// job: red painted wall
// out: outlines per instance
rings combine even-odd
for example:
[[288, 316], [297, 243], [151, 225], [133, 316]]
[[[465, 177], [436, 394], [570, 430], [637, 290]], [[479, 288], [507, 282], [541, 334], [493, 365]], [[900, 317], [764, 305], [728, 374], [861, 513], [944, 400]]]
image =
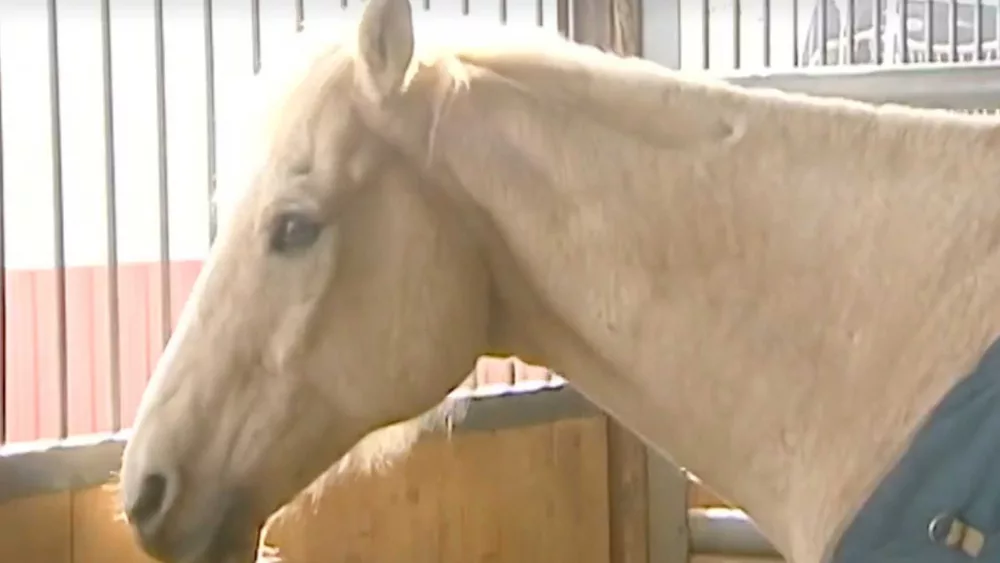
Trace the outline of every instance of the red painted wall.
[[[18, 441], [57, 438], [59, 433], [59, 393], [56, 270], [9, 270], [6, 275], [6, 411], [7, 441]], [[66, 317], [69, 405], [68, 422], [71, 435], [111, 431], [109, 322], [108, 299], [108, 267], [73, 267], [66, 270]], [[121, 264], [118, 271], [119, 299], [121, 393], [122, 425], [130, 425], [146, 382], [160, 354], [164, 340], [162, 325], [160, 268], [158, 263]], [[201, 261], [171, 263], [171, 321], [173, 326], [200, 269]]]
[[[52, 269], [40, 270], [14, 270], [6, 272], [6, 425], [8, 442], [58, 438], [60, 422], [56, 292], [56, 272]], [[111, 431], [109, 320], [108, 299], [108, 267], [73, 267], [66, 270], [66, 317], [69, 406], [68, 421], [70, 435]], [[123, 428], [131, 425], [143, 390], [163, 347], [160, 270], [159, 262], [122, 264], [118, 269], [120, 334], [121, 410]], [[468, 380], [464, 386], [544, 380], [550, 373], [544, 368], [513, 361], [486, 359], [477, 366], [475, 377]], [[171, 326], [176, 326], [176, 320], [200, 270], [201, 261], [180, 261], [171, 263]]]

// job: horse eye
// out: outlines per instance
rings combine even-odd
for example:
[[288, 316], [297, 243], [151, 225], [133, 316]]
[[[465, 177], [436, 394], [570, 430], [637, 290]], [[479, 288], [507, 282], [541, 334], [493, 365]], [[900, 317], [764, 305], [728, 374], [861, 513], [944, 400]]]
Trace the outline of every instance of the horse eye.
[[303, 250], [309, 247], [317, 240], [322, 229], [322, 225], [306, 214], [299, 212], [289, 212], [278, 215], [273, 224], [269, 242], [271, 251], [279, 253], [285, 253], [298, 250]]

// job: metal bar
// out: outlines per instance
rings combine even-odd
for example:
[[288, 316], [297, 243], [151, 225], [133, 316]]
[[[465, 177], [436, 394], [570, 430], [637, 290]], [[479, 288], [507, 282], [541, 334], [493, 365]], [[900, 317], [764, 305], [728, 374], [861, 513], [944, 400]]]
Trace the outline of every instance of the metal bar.
[[808, 73], [798, 70], [777, 72], [768, 70], [748, 72], [710, 73], [717, 77], [745, 87], [775, 88], [781, 90], [821, 96], [848, 98], [877, 104], [886, 103], [904, 104], [913, 106], [962, 110], [980, 110], [1000, 106], [1000, 62], [942, 64], [914, 63], [893, 66], [861, 65], [843, 65], [811, 68]]
[[5, 149], [3, 137], [2, 102], [3, 87], [0, 79], [0, 447], [7, 441], [7, 426], [6, 422], [7, 410], [7, 325], [6, 320], [7, 314], [5, 232], [5, 190], [4, 155]]
[[154, 0], [154, 31], [155, 53], [157, 136], [158, 146], [158, 186], [159, 236], [160, 240], [159, 259], [161, 285], [160, 290], [161, 326], [163, 343], [164, 347], [169, 339], [172, 327], [169, 207], [168, 157], [165, 82], [165, 63], [163, 0]]
[[[508, 7], [507, 0], [499, 0], [499, 17], [500, 23], [505, 25], [508, 20]], [[424, 1], [429, 4], [429, 0]], [[425, 9], [429, 9], [428, 5]]]
[[908, 6], [909, 0], [896, 0], [898, 4], [898, 19], [899, 25], [898, 38], [901, 62], [905, 64], [909, 62], [909, 43]]
[[424, 0], [423, 4], [424, 6], [424, 10], [427, 11], [431, 10], [431, 5], [430, 0]]
[[535, 8], [536, 24], [539, 28], [544, 26], [544, 17], [543, 0], [535, 0]]
[[260, 15], [260, 0], [251, 0], [251, 24], [252, 58], [252, 63], [253, 73], [256, 75], [261, 70], [261, 38]]
[[569, 0], [556, 0], [556, 10], [557, 28], [560, 34], [565, 38], [570, 38], [570, 15]]
[[59, 437], [64, 438], [69, 435], [68, 420], [69, 401], [68, 396], [67, 343], [64, 215], [60, 93], [58, 25], [57, 0], [47, 0], [49, 67], [49, 82], [52, 172], [52, 182], [56, 292], [57, 352], [57, 368], [60, 412], [59, 427]]
[[791, 0], [792, 6], [792, 18], [791, 41], [793, 45], [792, 48], [792, 66], [796, 67], [800, 66], [799, 26], [798, 22], [799, 16], [799, 0]]
[[856, 0], [847, 0], [848, 37], [847, 64], [853, 64], [854, 62], [856, 47], [856, 35], [855, 18]]
[[116, 165], [112, 57], [112, 45], [110, 0], [100, 0], [103, 94], [105, 169], [105, 192], [107, 223], [106, 232], [106, 246], [108, 267], [107, 282], [109, 357], [109, 405], [111, 413], [111, 426], [114, 431], [120, 430], [122, 425], [121, 418], [120, 327], [118, 275]]
[[701, 0], [702, 14], [702, 32], [703, 36], [702, 53], [703, 68], [706, 69], [710, 68], [710, 55], [711, 33], [711, 19], [710, 0]]
[[466, 16], [470, 14], [470, 0], [462, 0], [461, 3], [461, 13]]
[[215, 92], [214, 27], [213, 0], [203, 0], [203, 9], [205, 66], [206, 108], [207, 178], [209, 225], [209, 245], [214, 242], [217, 232], [217, 210], [215, 202], [215, 197], [217, 185], [217, 132]]
[[765, 67], [769, 67], [771, 64], [771, 29], [772, 19], [771, 0], [763, 0], [763, 62]]
[[824, 66], [828, 64], [828, 42], [827, 37], [828, 15], [828, 4], [829, 0], [819, 0], [819, 34], [820, 38], [819, 42], [820, 48], [820, 64]]
[[983, 7], [982, 0], [975, 0], [973, 8], [974, 12], [974, 27], [973, 31], [974, 37], [974, 60], [979, 61], [984, 60], [983, 41]]
[[955, 63], [959, 61], [958, 38], [958, 0], [950, 0], [949, 5], [949, 40], [950, 62]]
[[925, 0], [924, 5], [924, 16], [925, 42], [926, 58], [927, 62], [935, 62], [934, 37], [934, 0]]
[[883, 13], [883, 9], [881, 0], [873, 0], [874, 4], [873, 11], [872, 53], [874, 57], [876, 64], [880, 64], [884, 61], [882, 39]]
[[[123, 445], [131, 435], [131, 429], [111, 434], [73, 436], [68, 439], [22, 443], [0, 448], [0, 504], [11, 500], [54, 492], [98, 486], [108, 482], [120, 465]], [[459, 433], [508, 429], [551, 423], [562, 420], [599, 416], [601, 411], [575, 390], [563, 384], [553, 385], [522, 385], [520, 390], [506, 388], [505, 392], [490, 392], [490, 386], [471, 394], [455, 392], [451, 396], [471, 399], [463, 417], [456, 420], [454, 430]]]
[[737, 69], [741, 68], [741, 15], [742, 9], [741, 0], [732, 0], [733, 18], [732, 22], [733, 44], [733, 67]]
[[305, 13], [304, 8], [304, 0], [295, 0], [296, 24], [296, 31], [301, 32], [304, 28]]

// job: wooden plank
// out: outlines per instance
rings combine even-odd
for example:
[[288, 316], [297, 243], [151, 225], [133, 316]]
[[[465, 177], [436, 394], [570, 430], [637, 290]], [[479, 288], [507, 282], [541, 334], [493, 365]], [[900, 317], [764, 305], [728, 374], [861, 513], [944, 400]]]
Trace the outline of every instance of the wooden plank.
[[143, 554], [134, 540], [131, 532], [125, 522], [118, 518], [118, 508], [117, 495], [111, 486], [105, 486], [78, 491], [74, 493], [71, 517], [73, 526], [72, 549], [73, 563], [156, 563], [153, 559]]
[[609, 418], [607, 425], [609, 519], [610, 563], [649, 563], [648, 545], [648, 502], [646, 446], [629, 431]]
[[380, 474], [353, 477], [330, 487], [315, 504], [280, 516], [269, 531], [267, 542], [278, 547], [289, 563], [316, 561], [343, 563], [361, 561], [406, 561], [410, 563], [441, 563], [477, 561], [496, 563], [543, 561], [550, 563], [607, 563], [608, 548], [605, 425], [601, 416], [521, 429], [457, 435], [450, 439], [427, 439], [396, 466]]
[[[8, 451], [0, 459], [0, 503], [14, 499], [70, 489], [82, 489], [106, 483], [120, 465], [123, 446], [128, 433], [120, 433], [110, 436], [76, 437], [67, 442], [34, 443], [22, 444], [29, 447], [16, 452]], [[567, 386], [557, 385], [529, 390], [508, 389], [506, 393], [485, 393], [473, 397], [464, 417], [457, 420], [453, 430], [461, 434], [546, 424], [573, 419], [593, 418], [600, 415], [600, 411], [579, 393]]]
[[46, 563], [73, 563], [71, 557], [71, 496], [67, 491], [43, 496], [21, 499], [0, 505], [0, 561], [7, 562]]
[[649, 557], [650, 563], [688, 563], [690, 554], [687, 518], [689, 503], [688, 499], [690, 484], [686, 474], [669, 460], [652, 452], [647, 457], [647, 468], [649, 487], [649, 522], [650, 528]]

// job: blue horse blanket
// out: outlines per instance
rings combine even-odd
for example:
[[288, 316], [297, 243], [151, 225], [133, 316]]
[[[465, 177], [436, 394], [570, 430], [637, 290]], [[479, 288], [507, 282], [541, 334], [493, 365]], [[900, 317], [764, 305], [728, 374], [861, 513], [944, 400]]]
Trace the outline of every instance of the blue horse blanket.
[[999, 339], [991, 345], [975, 369], [948, 392], [917, 431], [909, 447], [894, 467], [883, 479], [847, 528], [834, 550], [831, 563], [943, 563], [1000, 562], [1000, 343]]

